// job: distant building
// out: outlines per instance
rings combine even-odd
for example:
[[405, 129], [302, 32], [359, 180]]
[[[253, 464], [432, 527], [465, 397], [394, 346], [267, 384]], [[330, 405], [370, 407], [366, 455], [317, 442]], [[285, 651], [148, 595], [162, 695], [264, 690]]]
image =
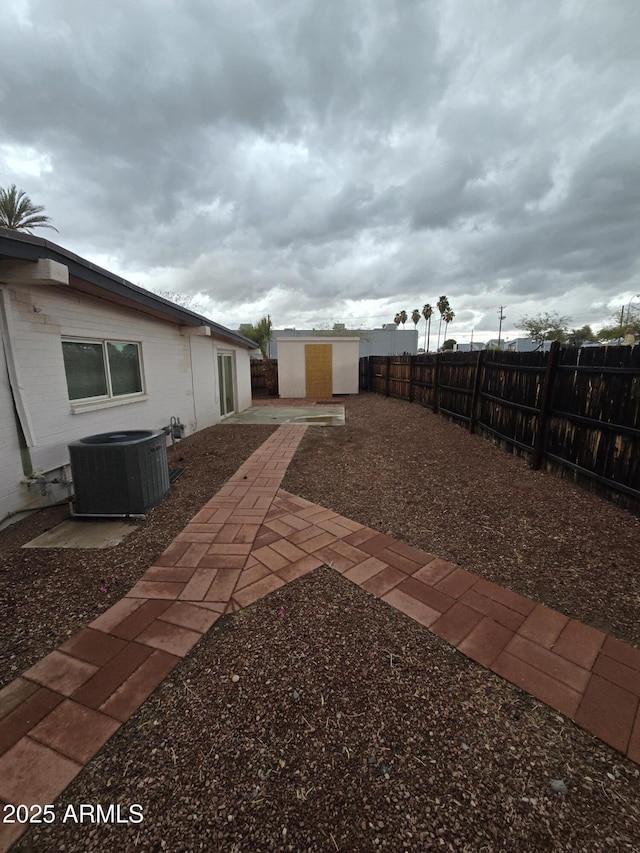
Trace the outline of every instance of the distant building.
[[455, 349], [456, 351], [465, 352], [474, 352], [478, 351], [483, 350], [487, 348], [487, 344], [479, 341], [474, 341], [471, 343], [464, 343], [456, 344]]
[[501, 349], [505, 351], [518, 352], [522, 352], [541, 351], [546, 352], [550, 350], [552, 341], [545, 341], [542, 345], [530, 338], [517, 338], [510, 341], [502, 338], [500, 342], [496, 339], [490, 339], [486, 344], [485, 349]]
[[502, 347], [504, 350], [516, 352], [523, 352], [540, 351], [547, 352], [550, 350], [552, 342], [550, 341], [544, 341], [542, 345], [530, 338], [525, 337], [523, 338], [517, 338], [511, 341], [504, 341]]
[[288, 328], [280, 330], [274, 329], [269, 346], [269, 357], [276, 360], [278, 340], [289, 338], [328, 337], [356, 337], [360, 338], [359, 357], [395, 355], [409, 354], [414, 356], [418, 352], [418, 331], [414, 328], [404, 330], [393, 323], [378, 329], [366, 330], [347, 329], [345, 324], [335, 324], [331, 330], [301, 330]]

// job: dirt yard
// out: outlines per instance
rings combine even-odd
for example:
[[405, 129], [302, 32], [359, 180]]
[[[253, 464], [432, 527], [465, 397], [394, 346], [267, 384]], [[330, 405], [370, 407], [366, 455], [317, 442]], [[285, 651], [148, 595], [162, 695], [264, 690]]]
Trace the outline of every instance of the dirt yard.
[[[65, 791], [57, 807], [87, 802], [143, 805], [144, 822], [137, 825], [81, 825], [60, 821], [31, 830], [17, 846], [19, 851], [349, 851], [587, 851], [640, 849], [640, 769], [542, 704], [457, 653], [447, 643], [325, 567], [282, 588], [246, 610], [223, 618]], [[640, 643], [638, 598], [633, 583], [640, 532], [639, 520], [566, 482], [530, 470], [526, 463], [415, 405], [371, 395], [348, 399], [346, 428], [309, 428], [283, 482], [286, 489], [449, 560], [633, 643]], [[201, 505], [272, 431], [271, 427], [226, 425], [204, 431], [179, 445], [175, 463], [186, 468], [169, 497], [122, 545], [107, 551], [24, 551], [19, 545], [61, 520], [63, 509], [46, 510], [0, 534], [1, 632], [4, 682], [9, 681], [123, 595]]]

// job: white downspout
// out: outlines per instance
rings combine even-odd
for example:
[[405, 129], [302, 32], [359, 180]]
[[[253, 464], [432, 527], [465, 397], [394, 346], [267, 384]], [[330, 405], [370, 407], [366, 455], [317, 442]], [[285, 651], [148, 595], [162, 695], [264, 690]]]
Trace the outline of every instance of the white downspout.
[[0, 328], [11, 389], [13, 394], [15, 405], [27, 446], [34, 448], [36, 444], [34, 427], [25, 400], [25, 387], [21, 380], [21, 373], [15, 358], [12, 342], [15, 337], [10, 298], [8, 290], [5, 286], [0, 286]]

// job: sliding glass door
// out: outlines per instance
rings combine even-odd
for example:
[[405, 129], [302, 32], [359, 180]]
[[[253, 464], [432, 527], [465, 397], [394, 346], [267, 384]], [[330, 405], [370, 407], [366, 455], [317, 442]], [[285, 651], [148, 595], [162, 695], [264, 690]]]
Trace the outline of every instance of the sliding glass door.
[[233, 354], [218, 354], [218, 376], [219, 380], [220, 412], [221, 416], [227, 416], [235, 411], [234, 379], [233, 358]]

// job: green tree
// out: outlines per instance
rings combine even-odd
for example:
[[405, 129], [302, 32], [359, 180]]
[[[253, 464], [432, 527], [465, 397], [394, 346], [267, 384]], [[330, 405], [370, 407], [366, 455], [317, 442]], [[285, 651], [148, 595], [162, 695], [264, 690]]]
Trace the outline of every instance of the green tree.
[[401, 322], [401, 317], [400, 312], [399, 312], [395, 314], [394, 321], [397, 330], [397, 328]]
[[421, 319], [421, 315], [418, 309], [413, 309], [411, 317], [415, 329], [417, 332], [417, 325]]
[[567, 345], [573, 347], [580, 348], [587, 342], [593, 342], [597, 341], [597, 337], [593, 332], [590, 325], [587, 324], [578, 329], [572, 329], [568, 334], [566, 340]]
[[425, 351], [428, 352], [429, 350], [430, 326], [431, 318], [433, 314], [433, 310], [432, 306], [427, 302], [423, 307], [422, 311], [422, 315], [425, 319], [426, 323], [425, 334]]
[[440, 346], [440, 340], [441, 328], [445, 313], [450, 309], [449, 301], [446, 295], [441, 295], [437, 303], [437, 307], [440, 313], [440, 320], [439, 324], [438, 333], [437, 349], [439, 350]]
[[547, 312], [538, 314], [534, 316], [525, 316], [520, 319], [517, 324], [517, 328], [522, 329], [535, 342], [541, 345], [546, 341], [552, 341], [556, 340], [562, 343], [566, 342], [569, 331], [569, 326], [570, 318], [565, 316], [560, 316], [555, 312], [549, 313]]
[[272, 336], [272, 322], [270, 316], [267, 315], [257, 322], [249, 326], [242, 326], [241, 329], [244, 336], [255, 343], [260, 350], [262, 355], [266, 389], [269, 395], [274, 396], [277, 394], [277, 383], [276, 379], [275, 368], [268, 352], [270, 343]]
[[454, 339], [446, 339], [443, 344], [442, 347], [442, 351], [445, 351], [454, 350], [455, 347], [457, 343], [458, 342]]
[[8, 189], [0, 188], [0, 226], [12, 230], [31, 233], [33, 228], [48, 228], [57, 231], [55, 227], [50, 224], [50, 217], [43, 215], [44, 207], [33, 204], [27, 195], [13, 184]]
[[408, 318], [408, 316], [406, 310], [402, 310], [399, 314], [400, 322], [401, 322], [403, 326], [403, 331]]

